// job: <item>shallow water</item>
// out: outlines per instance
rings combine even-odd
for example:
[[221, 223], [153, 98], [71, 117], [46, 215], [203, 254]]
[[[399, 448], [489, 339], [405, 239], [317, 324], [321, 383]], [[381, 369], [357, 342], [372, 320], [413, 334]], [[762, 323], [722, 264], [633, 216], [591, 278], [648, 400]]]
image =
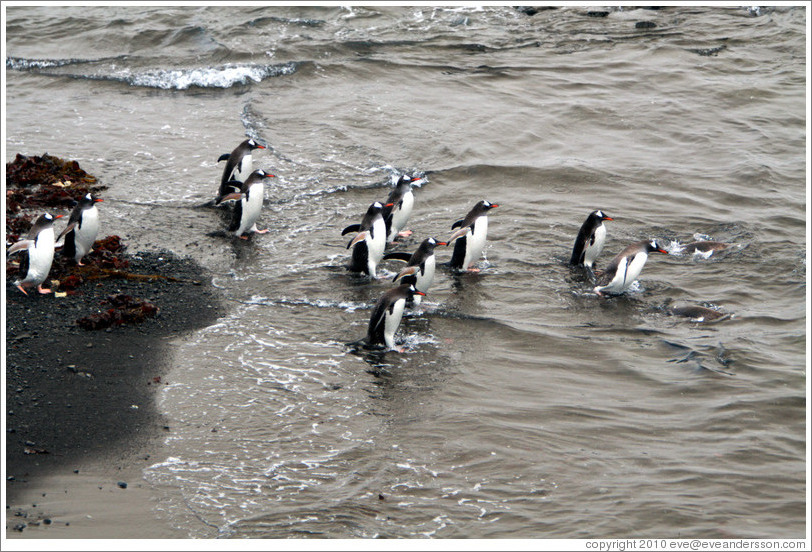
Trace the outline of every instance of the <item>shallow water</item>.
[[[805, 336], [806, 320], [805, 9], [677, 7], [656, 10], [611, 8], [604, 18], [575, 7], [525, 14], [513, 8], [8, 7], [6, 161], [19, 152], [73, 158], [106, 184], [102, 232], [120, 234], [134, 250], [166, 247], [209, 268], [231, 307], [229, 316], [178, 344], [177, 357], [159, 406], [171, 421], [166, 455], [143, 474], [157, 494], [156, 518], [195, 537], [803, 537], [805, 525]], [[455, 275], [441, 269], [423, 308], [405, 317], [399, 334], [408, 352], [357, 356], [343, 344], [363, 336], [373, 303], [390, 285], [389, 277], [370, 282], [345, 272], [347, 238], [339, 235], [403, 173], [425, 175], [409, 225], [416, 234], [397, 248], [412, 251], [425, 236], [448, 239], [452, 226], [479, 198], [496, 202], [480, 274]], [[656, 237], [673, 253], [696, 238], [732, 242], [736, 247], [709, 257], [652, 255], [636, 285], [623, 297], [598, 299], [584, 276], [566, 265], [578, 227], [595, 207], [613, 216], [600, 266], [631, 241]], [[219, 212], [199, 206], [214, 196], [223, 166], [215, 161], [246, 135], [270, 145], [254, 155], [255, 165], [273, 171], [260, 221], [270, 232], [245, 242], [208, 234], [224, 225]], [[735, 316], [706, 326], [666, 314], [670, 304], [712, 306]], [[381, 274], [392, 277], [400, 265], [387, 261]], [[440, 263], [450, 259], [450, 250], [437, 248]]]

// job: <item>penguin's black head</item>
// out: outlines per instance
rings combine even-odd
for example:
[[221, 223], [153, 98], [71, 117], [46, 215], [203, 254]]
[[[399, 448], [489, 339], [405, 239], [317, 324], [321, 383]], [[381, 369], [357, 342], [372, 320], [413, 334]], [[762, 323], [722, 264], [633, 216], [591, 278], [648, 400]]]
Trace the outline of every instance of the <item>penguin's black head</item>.
[[260, 144], [253, 139], [252, 138], [247, 140], [247, 143], [251, 150], [258, 149], [266, 149], [266, 147]]
[[592, 216], [597, 219], [601, 221], [611, 221], [615, 220], [604, 213], [604, 212], [600, 210], [595, 210], [597, 211], [593, 211]]
[[271, 178], [275, 177], [275, 175], [267, 172], [262, 169], [258, 169], [253, 173], [260, 177], [267, 178]]
[[668, 252], [659, 245], [656, 240], [651, 240], [646, 247], [648, 253], [657, 252], [668, 255]]
[[428, 237], [421, 243], [421, 247], [430, 252], [434, 250], [437, 245], [449, 245], [445, 242], [439, 241], [432, 237]]
[[500, 207], [498, 206], [500, 205], [491, 203], [487, 200], [483, 200], [479, 203], [481, 204], [481, 209], [486, 212], [494, 208]]

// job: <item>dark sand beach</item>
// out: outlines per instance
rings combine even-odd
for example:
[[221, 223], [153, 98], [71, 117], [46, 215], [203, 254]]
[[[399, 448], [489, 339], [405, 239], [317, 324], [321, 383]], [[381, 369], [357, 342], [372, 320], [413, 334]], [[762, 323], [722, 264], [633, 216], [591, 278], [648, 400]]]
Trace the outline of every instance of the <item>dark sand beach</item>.
[[[155, 409], [155, 397], [162, 386], [169, 384], [164, 375], [173, 355], [173, 340], [216, 319], [222, 311], [220, 300], [200, 267], [189, 259], [181, 259], [163, 251], [127, 255], [129, 274], [153, 275], [151, 279], [106, 278], [84, 283], [73, 295], [59, 297], [31, 292], [27, 297], [14, 287], [12, 273], [6, 281], [6, 438], [6, 527], [8, 537], [23, 536], [38, 538], [90, 537], [129, 538], [169, 537], [168, 528], [131, 522], [154, 517], [140, 472], [172, 429]], [[159, 308], [158, 315], [136, 324], [125, 324], [97, 330], [82, 329], [76, 321], [110, 307], [103, 302], [116, 293], [148, 301]], [[129, 525], [131, 534], [121, 533]]]

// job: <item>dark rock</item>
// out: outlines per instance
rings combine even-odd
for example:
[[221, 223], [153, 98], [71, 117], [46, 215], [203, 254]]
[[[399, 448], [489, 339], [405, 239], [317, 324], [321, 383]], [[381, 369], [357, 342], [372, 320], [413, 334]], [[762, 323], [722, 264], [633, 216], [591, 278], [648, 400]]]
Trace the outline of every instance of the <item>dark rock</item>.
[[585, 14], [590, 17], [600, 18], [607, 17], [610, 13], [611, 12], [605, 11], [589, 11]]
[[651, 21], [639, 21], [635, 23], [635, 28], [638, 29], [652, 29], [657, 27], [657, 24]]
[[127, 483], [123, 481], [119, 481], [117, 484], [119, 488], [126, 489], [128, 485]]

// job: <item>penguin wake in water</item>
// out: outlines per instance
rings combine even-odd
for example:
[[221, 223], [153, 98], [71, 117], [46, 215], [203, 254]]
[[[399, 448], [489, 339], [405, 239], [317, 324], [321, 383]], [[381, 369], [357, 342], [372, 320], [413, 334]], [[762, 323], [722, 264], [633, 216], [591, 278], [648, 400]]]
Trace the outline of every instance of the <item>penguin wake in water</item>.
[[480, 257], [486, 242], [488, 227], [488, 212], [492, 209], [500, 206], [497, 204], [493, 204], [485, 200], [480, 200], [468, 213], [465, 218], [454, 223], [452, 229], [459, 228], [447, 241], [447, 246], [456, 240], [452, 258], [450, 262], [450, 267], [459, 270], [467, 270], [471, 272], [479, 272], [478, 268], [470, 268]]
[[[370, 205], [360, 224], [349, 225], [342, 232], [342, 236], [352, 232], [359, 233], [347, 244], [347, 249], [353, 247], [352, 257], [347, 269], [353, 272], [364, 273], [373, 278], [377, 278], [376, 269], [382, 259], [386, 243], [386, 228], [382, 213], [385, 206], [376, 201]], [[386, 205], [391, 207], [391, 203]]]
[[8, 251], [8, 255], [24, 250], [28, 250], [29, 260], [27, 275], [23, 280], [18, 280], [15, 284], [18, 289], [28, 296], [25, 288], [36, 286], [39, 293], [44, 294], [52, 293], [50, 289], [43, 288], [42, 284], [47, 277], [53, 261], [55, 244], [54, 221], [64, 215], [51, 216], [48, 212], [38, 217], [26, 238], [15, 243]]
[[708, 241], [697, 241], [686, 244], [682, 249], [681, 252], [705, 258], [709, 258], [713, 254], [718, 251], [723, 251], [731, 247], [732, 244], [722, 242]]
[[253, 168], [252, 159], [252, 151], [255, 149], [265, 149], [265, 146], [261, 145], [254, 140], [249, 138], [244, 141], [240, 144], [230, 153], [221, 155], [218, 159], [218, 163], [225, 160], [227, 163], [224, 169], [218, 193], [218, 198], [223, 197], [234, 191], [232, 184], [234, 180], [242, 184], [252, 172]]
[[426, 294], [415, 289], [412, 281], [402, 283], [398, 286], [390, 289], [381, 296], [374, 307], [368, 326], [367, 337], [349, 345], [362, 345], [368, 349], [376, 348], [377, 349], [394, 350], [398, 352], [403, 352], [404, 348], [396, 348], [394, 336], [401, 321], [406, 302], [417, 296], [422, 296]]
[[261, 169], [257, 169], [243, 182], [232, 181], [230, 185], [231, 191], [225, 195], [217, 198], [214, 205], [218, 205], [226, 201], [235, 201], [235, 206], [231, 223], [227, 230], [242, 239], [247, 239], [246, 233], [257, 233], [262, 234], [267, 233], [268, 229], [259, 230], [256, 225], [262, 207], [264, 196], [264, 179], [275, 177]]
[[64, 236], [64, 244], [61, 253], [65, 257], [74, 259], [78, 266], [84, 266], [81, 259], [90, 252], [98, 234], [99, 228], [99, 212], [96, 206], [97, 201], [102, 203], [102, 199], [94, 197], [89, 193], [81, 198], [69, 217], [68, 224], [56, 239], [58, 243]]
[[387, 243], [392, 243], [399, 237], [409, 237], [413, 232], [403, 230], [409, 218], [413, 208], [414, 202], [414, 197], [411, 186], [412, 183], [423, 179], [419, 177], [412, 178], [403, 174], [399, 179], [395, 187], [389, 195], [383, 210], [383, 217], [386, 225], [387, 239]]
[[647, 260], [649, 253], [656, 252], [668, 255], [668, 252], [660, 247], [655, 240], [643, 240], [632, 244], [623, 249], [618, 255], [614, 257], [605, 270], [597, 274], [599, 285], [592, 290], [599, 296], [620, 294], [627, 290], [640, 274]]
[[[415, 279], [415, 290], [426, 293], [432, 284], [434, 279], [436, 266], [435, 249], [436, 245], [448, 245], [444, 242], [440, 242], [432, 238], [428, 238], [423, 241], [415, 252], [410, 255], [404, 252], [393, 252], [385, 254], [383, 258], [387, 260], [397, 260], [406, 262], [407, 266], [394, 277], [393, 281], [401, 280], [406, 281], [406, 276], [413, 276]], [[418, 294], [414, 296], [413, 303], [415, 307], [419, 306], [422, 300], [422, 296]]]
[[582, 266], [592, 269], [595, 261], [602, 251], [604, 246], [606, 235], [606, 228], [603, 221], [613, 221], [613, 219], [600, 210], [594, 210], [587, 218], [579, 230], [573, 249], [570, 264], [576, 266]]

